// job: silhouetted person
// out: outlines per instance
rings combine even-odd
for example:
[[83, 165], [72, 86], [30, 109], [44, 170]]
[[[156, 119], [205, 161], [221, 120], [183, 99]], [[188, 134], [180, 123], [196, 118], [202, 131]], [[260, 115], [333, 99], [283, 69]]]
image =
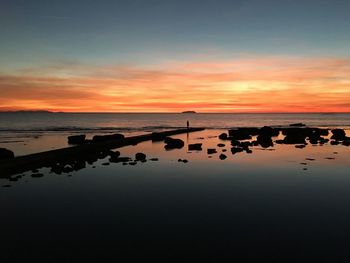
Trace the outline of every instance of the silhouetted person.
[[189, 121], [187, 119], [187, 129], [189, 129]]

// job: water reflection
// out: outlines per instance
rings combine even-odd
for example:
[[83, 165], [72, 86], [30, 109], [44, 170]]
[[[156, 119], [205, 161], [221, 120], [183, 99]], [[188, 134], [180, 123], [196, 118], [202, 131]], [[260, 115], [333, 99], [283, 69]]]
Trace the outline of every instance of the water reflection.
[[[143, 163], [160, 161], [157, 165], [158, 169], [162, 169], [164, 162], [172, 162], [183, 163], [191, 166], [192, 162], [208, 165], [221, 166], [223, 161], [233, 164], [265, 166], [283, 167], [289, 165], [286, 163], [292, 163], [303, 171], [309, 171], [312, 166], [330, 166], [335, 167], [345, 165], [346, 161], [338, 156], [349, 153], [345, 139], [341, 140], [329, 140], [335, 136], [321, 129], [312, 129], [312, 136], [307, 137], [296, 133], [296, 129], [292, 129], [288, 132], [272, 130], [265, 127], [263, 133], [259, 133], [255, 129], [231, 130], [227, 134], [220, 130], [207, 130], [200, 132], [172, 136], [173, 141], [185, 141], [185, 143], [173, 149], [161, 140], [157, 140], [140, 143], [135, 146], [128, 146], [113, 150], [103, 150], [70, 157], [63, 161], [50, 163], [44, 167], [39, 167], [24, 169], [21, 173], [2, 176], [2, 187], [9, 187], [14, 183], [20, 181], [26, 176], [34, 178], [39, 178], [49, 174], [64, 175], [72, 176], [77, 172], [84, 169], [94, 169], [98, 167], [115, 167], [115, 165], [134, 166]], [[330, 143], [335, 141], [339, 143]]]

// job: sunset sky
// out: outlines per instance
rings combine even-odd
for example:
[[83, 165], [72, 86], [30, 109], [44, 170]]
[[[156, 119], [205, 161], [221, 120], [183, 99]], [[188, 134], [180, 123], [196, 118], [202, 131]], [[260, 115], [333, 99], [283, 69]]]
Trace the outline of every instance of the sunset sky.
[[177, 112], [187, 110], [195, 110], [199, 112], [350, 112], [350, 1], [344, 0], [188, 0], [99, 0], [61, 0], [57, 1], [37, 0], [3, 0], [0, 4], [0, 110], [45, 110], [75, 112]]

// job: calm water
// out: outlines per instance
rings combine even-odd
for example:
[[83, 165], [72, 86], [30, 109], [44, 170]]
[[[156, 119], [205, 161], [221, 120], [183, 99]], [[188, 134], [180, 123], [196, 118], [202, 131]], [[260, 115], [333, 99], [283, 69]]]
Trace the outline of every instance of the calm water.
[[[122, 156], [132, 157], [138, 152], [144, 152], [148, 158], [157, 157], [159, 161], [138, 162], [135, 166], [118, 163], [108, 163], [108, 158], [102, 159], [93, 164], [87, 164], [85, 169], [69, 173], [56, 174], [45, 168], [38, 170], [45, 176], [33, 179], [31, 171], [26, 172], [18, 181], [0, 180], [0, 186], [8, 185], [12, 187], [0, 187], [1, 225], [1, 255], [4, 260], [29, 255], [38, 258], [44, 257], [49, 262], [53, 258], [72, 263], [74, 257], [101, 260], [112, 254], [115, 258], [125, 256], [129, 259], [138, 256], [160, 257], [166, 262], [181, 254], [185, 258], [192, 256], [215, 262], [223, 256], [243, 262], [260, 262], [266, 259], [273, 262], [348, 262], [350, 255], [348, 247], [350, 243], [350, 148], [342, 145], [308, 146], [302, 150], [290, 145], [276, 145], [272, 148], [264, 149], [259, 146], [252, 147], [253, 154], [242, 153], [232, 154], [230, 142], [221, 141], [216, 137], [223, 130], [209, 129], [205, 131], [175, 136], [185, 141], [185, 148], [168, 151], [164, 151], [164, 143], [147, 142], [118, 149]], [[280, 124], [298, 122], [313, 123], [322, 122], [321, 115], [307, 115], [305, 119], [291, 115], [261, 115], [270, 121], [264, 122], [257, 116], [250, 115], [250, 121], [238, 119], [238, 115], [212, 115], [212, 120], [207, 120], [201, 115], [129, 115], [138, 119], [138, 126], [163, 126], [167, 118], [170, 127], [189, 119], [193, 125], [199, 123], [223, 123], [227, 126], [262, 126], [266, 124]], [[62, 134], [68, 134], [73, 131], [52, 131], [43, 135], [29, 143], [35, 151], [41, 144], [63, 143]], [[123, 127], [127, 125], [125, 116], [106, 115], [104, 121], [91, 122], [90, 126], [105, 127], [108, 122], [113, 127], [124, 120]], [[338, 115], [336, 120], [323, 121], [323, 125], [340, 124], [347, 126], [349, 115]], [[188, 143], [203, 143], [203, 151], [187, 151]], [[207, 148], [216, 148], [219, 153], [207, 155]], [[33, 119], [31, 125], [38, 127], [44, 122], [39, 118], [36, 125]], [[221, 153], [228, 155], [226, 160], [218, 159]], [[79, 121], [68, 115], [60, 118], [71, 118], [71, 123]], [[78, 126], [88, 125], [87, 121], [80, 121]], [[188, 163], [178, 162], [178, 159], [187, 159]], [[218, 147], [217, 143], [224, 143], [225, 147]], [[48, 121], [47, 127], [52, 125], [53, 120]]]
[[148, 132], [184, 127], [188, 119], [192, 127], [203, 127], [209, 129], [225, 129], [233, 127], [261, 127], [265, 125], [275, 126], [284, 125], [301, 122], [311, 126], [324, 127], [342, 127], [346, 129], [350, 128], [350, 114], [99, 114], [77, 113], [57, 113], [53, 114], [47, 113], [0, 113], [0, 147], [8, 148], [14, 151], [16, 155], [21, 155], [59, 148], [68, 146], [66, 137], [70, 135], [79, 133], [85, 133], [89, 139], [95, 134], [120, 132], [126, 135], [136, 135]]

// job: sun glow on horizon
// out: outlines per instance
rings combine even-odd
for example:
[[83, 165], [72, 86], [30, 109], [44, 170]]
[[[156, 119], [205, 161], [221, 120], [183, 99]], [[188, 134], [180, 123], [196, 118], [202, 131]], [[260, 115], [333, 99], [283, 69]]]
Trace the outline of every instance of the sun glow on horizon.
[[124, 66], [108, 66], [100, 67], [81, 64], [77, 65], [71, 64], [26, 70], [9, 74], [0, 74], [0, 110], [41, 110], [75, 112], [180, 112], [186, 110], [194, 110], [200, 112], [350, 112], [350, 59], [338, 58], [314, 58], [258, 57], [225, 61], [169, 63], [152, 68]]

